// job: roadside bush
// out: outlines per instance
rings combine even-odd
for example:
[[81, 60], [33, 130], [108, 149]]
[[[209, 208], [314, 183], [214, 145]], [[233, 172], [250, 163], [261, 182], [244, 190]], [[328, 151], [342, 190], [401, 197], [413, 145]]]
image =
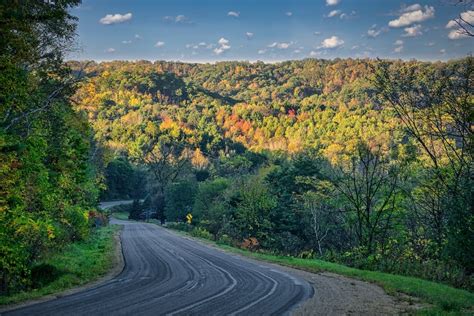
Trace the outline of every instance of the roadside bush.
[[89, 211], [89, 222], [92, 226], [97, 228], [98, 227], [106, 226], [108, 223], [108, 218], [106, 214], [104, 213], [92, 210], [93, 211]]
[[455, 262], [448, 262], [441, 260], [430, 259], [422, 260], [418, 260], [402, 259], [398, 258], [388, 259], [379, 253], [368, 256], [364, 254], [363, 248], [356, 248], [342, 254], [335, 252], [331, 252], [326, 254], [323, 259], [334, 262], [365, 270], [378, 271], [420, 278], [436, 282], [444, 283], [459, 288], [463, 288], [470, 291], [474, 290], [474, 277], [465, 272], [466, 271]]
[[217, 241], [220, 244], [228, 245], [230, 246], [234, 246], [234, 241], [226, 234], [224, 234], [220, 236]]
[[129, 210], [128, 208], [129, 215], [128, 219], [139, 220], [142, 214], [143, 210], [143, 204], [138, 200], [134, 200], [131, 206], [129, 204]]
[[88, 236], [90, 231], [89, 222], [89, 216], [88, 212], [83, 210], [80, 206], [73, 206], [71, 207], [66, 207], [64, 211], [65, 221], [66, 226], [65, 231], [67, 235], [69, 241], [77, 241], [82, 240]]
[[272, 238], [272, 242], [265, 248], [271, 248], [280, 252], [291, 255], [296, 256], [301, 252], [304, 247], [304, 242], [297, 236], [289, 232], [283, 232]]
[[211, 233], [210, 233], [206, 230], [202, 228], [198, 227], [196, 227], [189, 233], [194, 237], [202, 238], [204, 239], [213, 240], [213, 237]]
[[297, 257], [303, 259], [312, 259], [316, 258], [316, 252], [312, 249], [310, 250], [308, 250], [300, 252]]
[[474, 276], [468, 274], [455, 262], [446, 262], [439, 260], [409, 261], [408, 260], [396, 262], [387, 262], [383, 260], [375, 265], [368, 267], [372, 270], [375, 270], [397, 274], [417, 277], [437, 282], [444, 283], [460, 288], [466, 289], [470, 291], [474, 291]]
[[255, 251], [259, 249], [260, 248], [260, 244], [258, 240], [254, 237], [251, 237], [247, 239], [244, 239], [242, 243], [240, 245], [241, 248], [244, 249], [252, 251]]
[[192, 230], [193, 228], [193, 226], [183, 222], [171, 222], [166, 224], [166, 227], [171, 229], [188, 232]]
[[37, 289], [45, 286], [57, 279], [62, 273], [58, 268], [52, 265], [44, 263], [33, 266], [31, 272], [32, 288]]

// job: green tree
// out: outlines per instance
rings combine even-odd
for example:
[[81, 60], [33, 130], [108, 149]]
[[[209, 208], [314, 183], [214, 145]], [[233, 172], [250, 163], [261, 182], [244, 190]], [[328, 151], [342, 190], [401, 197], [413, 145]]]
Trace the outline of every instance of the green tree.
[[396, 214], [397, 206], [397, 199], [400, 193], [400, 170], [396, 163], [390, 160], [382, 153], [380, 148], [369, 148], [366, 144], [360, 143], [355, 154], [351, 159], [347, 167], [341, 167], [334, 176], [332, 183], [341, 196], [345, 207], [344, 207], [350, 218], [354, 223], [355, 233], [359, 246], [363, 247], [366, 254], [371, 255], [375, 252], [378, 244], [383, 244], [388, 234], [388, 230], [392, 228], [392, 222]]
[[171, 184], [166, 188], [165, 195], [166, 204], [165, 209], [165, 214], [167, 219], [171, 221], [185, 221], [187, 213], [193, 213], [193, 209], [194, 201], [196, 193], [196, 189], [197, 185], [194, 181], [186, 181], [184, 180], [179, 182]]
[[428, 157], [431, 163], [428, 167], [433, 171], [433, 175], [442, 186], [445, 193], [442, 198], [443, 208], [449, 210], [448, 216], [447, 239], [448, 243], [447, 250], [450, 256], [457, 259], [470, 272], [474, 271], [474, 252], [470, 249], [474, 239], [474, 198], [473, 191], [474, 181], [472, 173], [474, 154], [474, 133], [472, 126], [474, 115], [473, 83], [474, 75], [474, 57], [468, 57], [463, 60], [451, 62], [446, 68], [426, 65], [421, 71], [409, 64], [400, 66], [383, 63], [376, 74], [375, 83], [378, 93], [383, 100], [387, 102], [401, 120], [410, 135], [416, 139], [421, 149]]
[[243, 183], [242, 187], [239, 188], [239, 200], [235, 212], [235, 224], [241, 235], [241, 238], [247, 238], [254, 237], [260, 240], [265, 240], [269, 238], [272, 230], [272, 223], [270, 220], [270, 213], [276, 204], [275, 198], [270, 195], [268, 190], [261, 179], [257, 177], [252, 177]]
[[80, 1], [72, 0], [58, 1], [17, 1], [0, 3], [0, 194], [0, 293], [28, 288], [30, 281], [30, 267], [41, 254], [61, 247], [69, 242], [85, 238], [89, 231], [89, 212], [97, 203], [98, 185], [96, 177], [97, 168], [91, 163], [90, 151], [92, 134], [85, 118], [74, 111], [69, 100], [74, 90], [74, 84], [77, 79], [62, 62], [63, 56], [71, 47], [75, 32], [76, 19], [68, 13]]

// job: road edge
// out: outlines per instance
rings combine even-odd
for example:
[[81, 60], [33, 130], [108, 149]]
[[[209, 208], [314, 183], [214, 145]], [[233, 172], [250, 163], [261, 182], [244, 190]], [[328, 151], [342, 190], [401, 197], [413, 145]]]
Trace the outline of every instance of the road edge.
[[125, 262], [123, 254], [122, 242], [121, 239], [123, 226], [118, 224], [119, 228], [114, 234], [114, 252], [113, 265], [109, 272], [103, 276], [95, 280], [82, 285], [59, 292], [47, 295], [37, 298], [17, 303], [6, 305], [0, 307], [0, 315], [7, 312], [18, 309], [54, 300], [59, 298], [95, 288], [112, 279], [119, 275], [123, 270], [125, 266]]
[[319, 272], [310, 271], [297, 266], [286, 265], [252, 257], [227, 249], [221, 247], [214, 241], [192, 236], [187, 232], [164, 227], [163, 228], [170, 232], [183, 238], [197, 242], [201, 244], [231, 255], [237, 256], [256, 263], [263, 263], [270, 266], [277, 267], [286, 272], [296, 275], [309, 283], [313, 290], [313, 295], [307, 299], [296, 304], [288, 311], [288, 315], [305, 315], [304, 310], [308, 306], [314, 305], [311, 301], [319, 290], [315, 286], [314, 281], [309, 278], [310, 275], [316, 276], [336, 278], [341, 280], [345, 279], [360, 283], [364, 283], [381, 289], [385, 295], [391, 298], [398, 303], [396, 308], [388, 315], [392, 315], [406, 314], [411, 315], [423, 309], [431, 306], [428, 302], [423, 302], [419, 299], [400, 292], [393, 294], [387, 292], [381, 285], [376, 282], [371, 282], [323, 270]]

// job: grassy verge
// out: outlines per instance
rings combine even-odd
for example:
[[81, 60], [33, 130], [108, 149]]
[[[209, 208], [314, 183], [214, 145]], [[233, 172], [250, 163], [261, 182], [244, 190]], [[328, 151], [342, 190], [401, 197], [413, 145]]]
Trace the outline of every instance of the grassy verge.
[[[313, 259], [303, 259], [286, 256], [279, 256], [268, 254], [256, 253], [198, 238], [199, 240], [216, 245], [220, 248], [230, 252], [239, 254], [247, 257], [291, 267], [315, 273], [326, 271], [378, 284], [383, 287], [388, 294], [395, 295], [398, 293], [403, 293], [418, 298], [423, 302], [431, 304], [433, 306], [419, 311], [419, 315], [474, 315], [474, 294], [464, 290], [454, 288], [446, 285], [420, 279], [419, 278], [409, 277], [374, 271], [361, 270], [330, 262]], [[192, 237], [189, 233], [178, 231], [180, 233]]]
[[22, 292], [7, 296], [0, 297], [0, 305], [17, 303], [23, 301], [38, 298], [47, 295], [60, 292], [96, 280], [107, 273], [112, 267], [114, 263], [114, 236], [121, 227], [113, 224], [105, 227], [98, 229], [92, 234], [88, 240], [75, 243], [68, 245], [62, 252], [57, 253], [46, 259], [36, 264], [34, 270], [39, 271], [38, 276], [34, 282], [38, 284], [37, 288], [27, 292]]
[[128, 220], [129, 213], [127, 212], [122, 211], [120, 212], [112, 212], [111, 215], [113, 217], [120, 220]]

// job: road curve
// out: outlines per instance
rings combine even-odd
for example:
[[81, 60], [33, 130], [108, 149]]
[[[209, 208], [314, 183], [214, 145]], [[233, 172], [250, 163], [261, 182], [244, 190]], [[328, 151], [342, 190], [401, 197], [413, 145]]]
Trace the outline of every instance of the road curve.
[[8, 312], [6, 315], [182, 315], [240, 315], [249, 314], [253, 315], [286, 314], [299, 304], [313, 295], [313, 289], [306, 281], [269, 265], [259, 263], [226, 253], [181, 236], [153, 224], [114, 220], [114, 223], [124, 225], [121, 237], [125, 266], [121, 274], [95, 288], [57, 299]]

